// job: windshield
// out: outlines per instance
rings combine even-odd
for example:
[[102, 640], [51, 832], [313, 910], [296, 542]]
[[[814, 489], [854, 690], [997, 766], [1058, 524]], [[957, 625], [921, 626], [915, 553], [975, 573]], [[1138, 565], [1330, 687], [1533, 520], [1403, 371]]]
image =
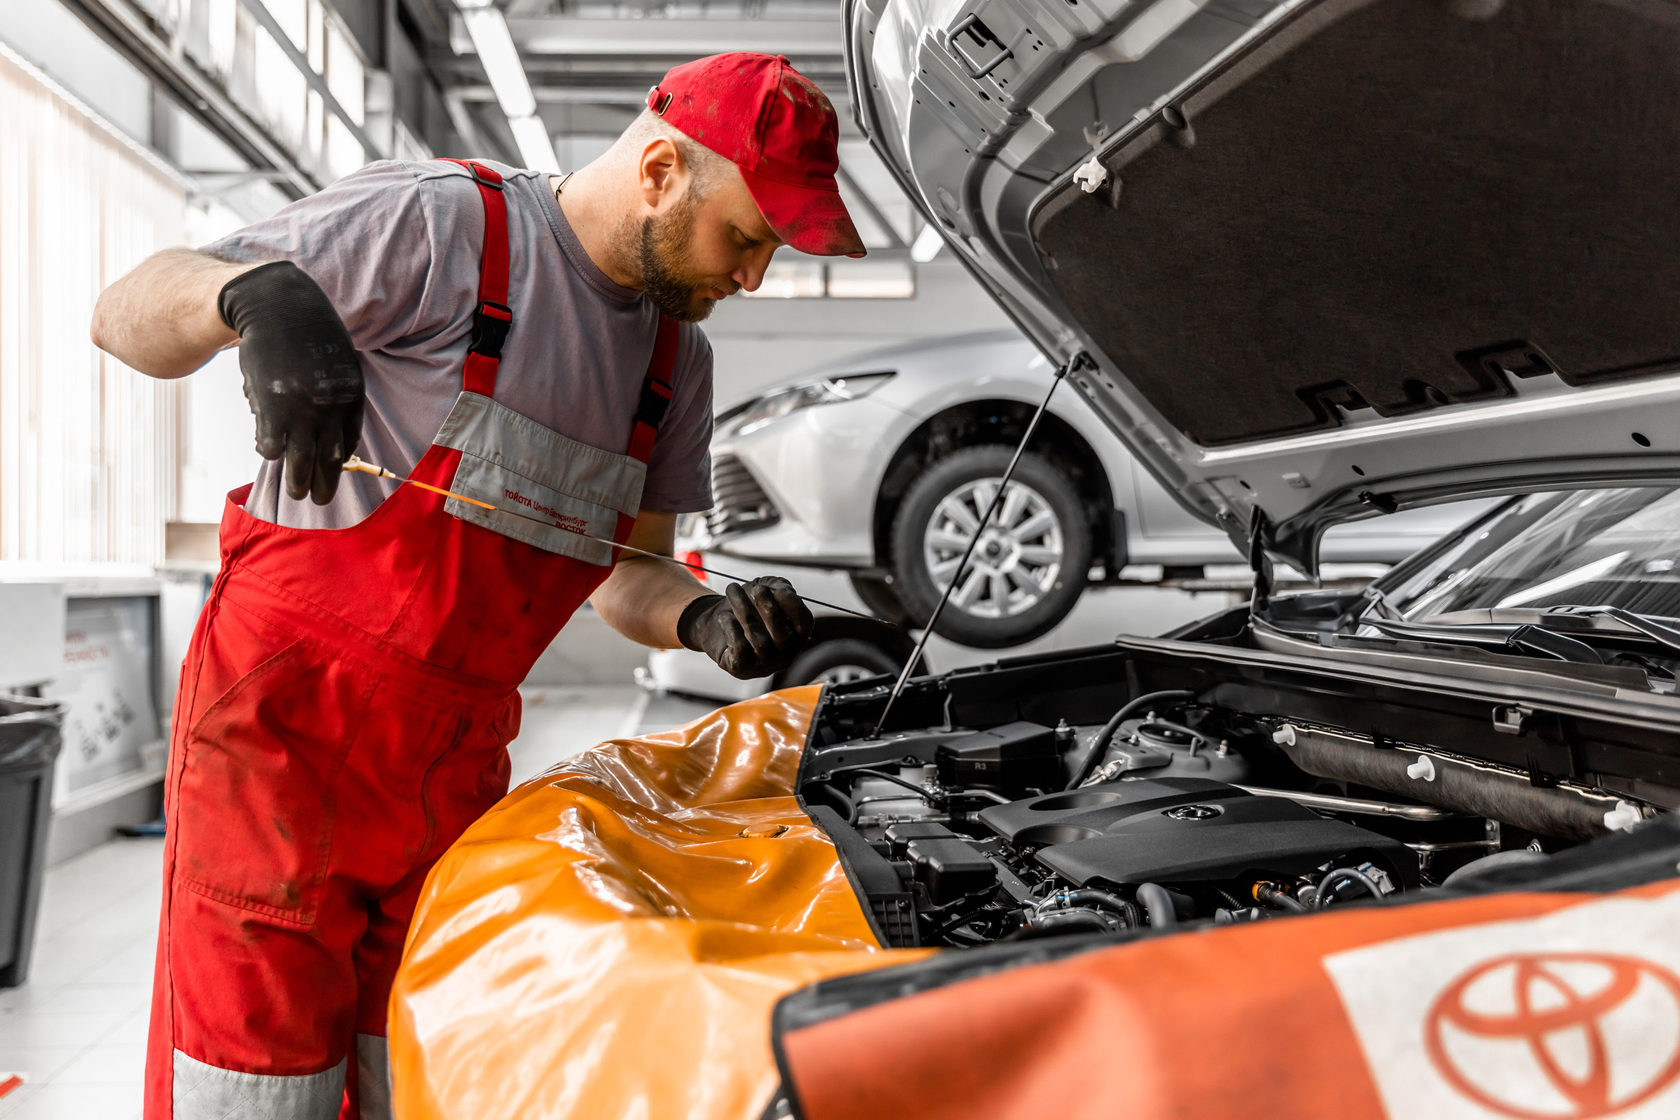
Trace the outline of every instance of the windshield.
[[1680, 616], [1680, 489], [1642, 487], [1530, 495], [1513, 501], [1476, 526], [1438, 558], [1383, 590], [1403, 618], [1414, 621], [1454, 612], [1519, 608], [1533, 610], [1566, 605], [1614, 606], [1639, 614], [1672, 618]]

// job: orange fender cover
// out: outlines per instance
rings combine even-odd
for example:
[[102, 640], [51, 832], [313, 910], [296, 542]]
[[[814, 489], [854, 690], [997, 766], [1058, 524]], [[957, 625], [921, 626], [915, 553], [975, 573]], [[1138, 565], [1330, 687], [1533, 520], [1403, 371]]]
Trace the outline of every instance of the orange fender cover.
[[[1236, 1117], [1286, 1117], [1322, 1120], [1537, 1120], [1541, 1118], [1652, 1120], [1680, 1114], [1680, 883], [1671, 879], [1608, 895], [1508, 893], [1413, 905], [1392, 905], [1191, 931], [1076, 952], [1040, 941], [1040, 960], [1001, 970], [997, 960], [964, 976], [956, 953], [890, 977], [845, 979], [790, 998], [778, 1010], [778, 1050], [800, 1120], [1041, 1120], [1223, 1120]], [[957, 976], [943, 986], [907, 985], [906, 972]], [[831, 1018], [835, 1004], [861, 1008]]]
[[778, 1083], [770, 1045], [770, 1014], [779, 996], [821, 978], [920, 958], [925, 951], [884, 950], [876, 940], [828, 839], [802, 812], [791, 793], [820, 688], [782, 691], [718, 710], [676, 731], [601, 744], [513, 791], [467, 831], [434, 867], [424, 886], [391, 997], [389, 1023], [395, 1113], [409, 1120], [450, 1118], [756, 1120]]

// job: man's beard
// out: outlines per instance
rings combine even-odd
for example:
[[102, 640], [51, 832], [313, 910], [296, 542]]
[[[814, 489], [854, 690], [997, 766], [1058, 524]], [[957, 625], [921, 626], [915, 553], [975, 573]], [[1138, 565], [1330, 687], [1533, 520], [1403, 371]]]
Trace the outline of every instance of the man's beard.
[[710, 314], [716, 302], [701, 295], [701, 291], [711, 289], [714, 285], [690, 279], [687, 274], [696, 206], [695, 199], [683, 198], [666, 218], [646, 218], [641, 228], [640, 257], [643, 291], [660, 311], [681, 322], [699, 322]]

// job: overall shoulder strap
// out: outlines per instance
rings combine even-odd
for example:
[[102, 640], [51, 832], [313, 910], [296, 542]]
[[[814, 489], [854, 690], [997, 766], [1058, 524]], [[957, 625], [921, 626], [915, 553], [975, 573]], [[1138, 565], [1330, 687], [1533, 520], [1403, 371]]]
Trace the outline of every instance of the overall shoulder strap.
[[630, 457], [646, 464], [651, 454], [657, 433], [673, 395], [672, 381], [679, 340], [678, 322], [662, 313], [659, 318], [655, 344], [639, 397], [627, 453]]
[[[654, 347], [640, 393], [627, 452], [628, 457], [645, 464], [651, 456], [658, 430], [673, 396], [672, 379], [678, 349], [679, 331], [677, 321], [661, 313]], [[623, 544], [628, 538], [635, 522], [634, 515], [620, 513], [614, 539]]]
[[463, 370], [464, 391], [493, 396], [503, 346], [512, 325], [512, 313], [508, 303], [509, 267], [509, 241], [507, 215], [502, 178], [496, 171], [476, 161], [449, 159], [470, 173], [477, 187], [485, 212], [484, 240], [481, 249], [481, 268], [471, 339]]

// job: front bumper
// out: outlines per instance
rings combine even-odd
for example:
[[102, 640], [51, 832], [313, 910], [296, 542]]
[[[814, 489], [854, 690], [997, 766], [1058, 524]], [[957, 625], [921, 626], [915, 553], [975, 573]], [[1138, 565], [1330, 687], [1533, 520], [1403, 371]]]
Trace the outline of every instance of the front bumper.
[[729, 702], [746, 700], [764, 693], [770, 688], [770, 677], [741, 680], [730, 675], [704, 654], [683, 648], [653, 650], [649, 654], [646, 669], [637, 673], [637, 681], [648, 689]]
[[[696, 547], [743, 557], [840, 567], [866, 567], [875, 562], [872, 526], [876, 496], [889, 459], [915, 424], [909, 417], [872, 397], [801, 410], [744, 435], [726, 435], [713, 444], [713, 459], [728, 476], [713, 482], [719, 507], [730, 512], [708, 520]], [[774, 516], [743, 520], [734, 509], [759, 502], [760, 497]]]

